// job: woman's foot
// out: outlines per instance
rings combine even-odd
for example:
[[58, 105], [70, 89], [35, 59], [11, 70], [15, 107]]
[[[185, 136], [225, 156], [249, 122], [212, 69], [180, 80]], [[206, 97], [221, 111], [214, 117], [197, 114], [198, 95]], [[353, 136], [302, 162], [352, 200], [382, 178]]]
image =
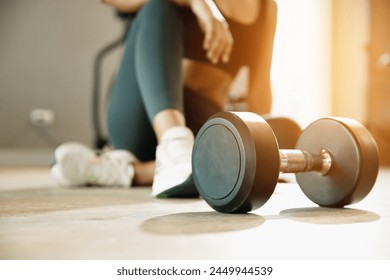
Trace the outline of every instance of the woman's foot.
[[131, 164], [138, 160], [130, 152], [122, 150], [118, 150], [107, 152], [97, 156], [93, 150], [81, 143], [69, 142], [58, 147], [55, 152], [55, 164], [51, 169], [52, 176], [62, 185], [90, 185], [113, 186], [130, 187], [134, 177], [134, 168]]
[[192, 181], [192, 171], [191, 162], [192, 150], [194, 142], [194, 136], [192, 132], [189, 128], [182, 126], [178, 126], [169, 129], [162, 135], [160, 143], [157, 147], [156, 154], [156, 167], [152, 189], [152, 195], [159, 197], [195, 197], [199, 195]]

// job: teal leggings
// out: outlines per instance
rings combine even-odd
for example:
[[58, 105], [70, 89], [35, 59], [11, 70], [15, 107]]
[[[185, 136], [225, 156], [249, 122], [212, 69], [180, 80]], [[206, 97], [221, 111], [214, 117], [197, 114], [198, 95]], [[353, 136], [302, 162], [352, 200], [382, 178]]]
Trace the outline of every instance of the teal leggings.
[[[109, 100], [107, 124], [110, 142], [115, 149], [125, 149], [131, 151], [142, 161], [154, 159], [157, 141], [151, 125], [154, 116], [161, 111], [167, 109], [176, 109], [186, 114], [188, 108], [184, 108], [182, 76], [182, 57], [186, 57], [207, 62], [202, 47], [203, 36], [197, 25], [196, 19], [189, 9], [179, 7], [171, 2], [163, 0], [151, 0], [138, 12], [130, 28], [125, 44], [125, 48], [119, 71]], [[209, 104], [204, 107], [204, 111], [211, 110], [205, 115], [209, 115], [222, 109]], [[192, 111], [189, 115], [196, 119], [196, 115]], [[231, 65], [225, 65], [222, 67], [231, 67]]]

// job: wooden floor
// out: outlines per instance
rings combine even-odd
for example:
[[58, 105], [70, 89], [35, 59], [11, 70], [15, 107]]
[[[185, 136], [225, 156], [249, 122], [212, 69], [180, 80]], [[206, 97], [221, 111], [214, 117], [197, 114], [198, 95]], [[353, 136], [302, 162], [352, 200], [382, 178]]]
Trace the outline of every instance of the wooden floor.
[[276, 260], [285, 259], [390, 259], [390, 169], [381, 169], [375, 187], [366, 199], [359, 203], [344, 209], [329, 209], [317, 207], [301, 193], [296, 183], [278, 185], [275, 193], [267, 204], [250, 214], [244, 215], [229, 215], [215, 212], [201, 199], [177, 200], [152, 198], [150, 188], [134, 188], [130, 189], [86, 187], [59, 187], [52, 181], [47, 168], [22, 168], [0, 168], [0, 259], [272, 259]]

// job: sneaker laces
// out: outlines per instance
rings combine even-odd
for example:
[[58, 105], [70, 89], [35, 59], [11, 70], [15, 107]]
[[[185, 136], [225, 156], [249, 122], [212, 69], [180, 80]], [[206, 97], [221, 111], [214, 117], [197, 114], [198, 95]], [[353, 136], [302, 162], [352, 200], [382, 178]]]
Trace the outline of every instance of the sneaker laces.
[[165, 148], [170, 161], [175, 162], [191, 161], [192, 148], [193, 142], [187, 138], [185, 137], [176, 137], [178, 138], [174, 138], [167, 141]]
[[97, 157], [90, 163], [86, 169], [85, 174], [86, 180], [91, 183], [95, 183], [105, 185], [121, 185], [123, 186], [127, 184], [127, 178], [130, 174], [127, 174], [127, 167], [128, 163], [124, 161], [118, 159], [114, 159], [109, 157], [104, 154], [100, 155], [102, 156]]

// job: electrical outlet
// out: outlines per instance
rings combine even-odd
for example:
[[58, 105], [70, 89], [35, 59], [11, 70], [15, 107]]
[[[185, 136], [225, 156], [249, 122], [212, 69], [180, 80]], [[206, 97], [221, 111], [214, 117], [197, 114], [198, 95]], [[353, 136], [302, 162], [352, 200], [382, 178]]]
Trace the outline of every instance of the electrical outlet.
[[33, 109], [30, 113], [30, 121], [32, 125], [39, 127], [47, 127], [51, 126], [54, 122], [55, 118], [54, 113], [51, 109], [35, 108], [37, 109]]

